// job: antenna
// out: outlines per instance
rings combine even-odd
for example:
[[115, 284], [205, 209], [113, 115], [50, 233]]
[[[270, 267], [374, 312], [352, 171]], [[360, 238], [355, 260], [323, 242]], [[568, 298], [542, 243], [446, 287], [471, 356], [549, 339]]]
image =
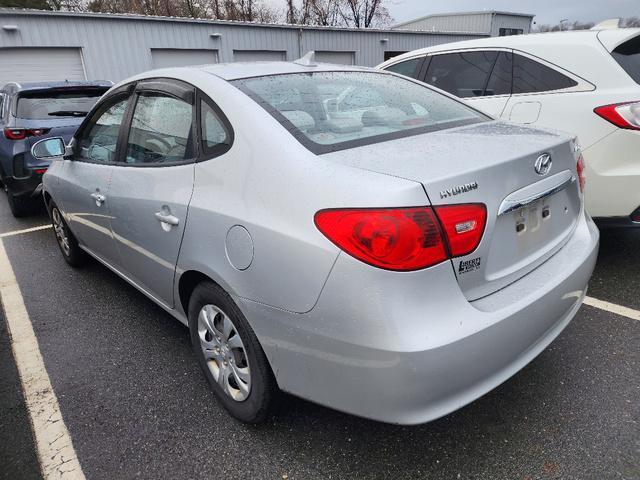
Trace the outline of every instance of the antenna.
[[315, 51], [310, 51], [307, 53], [302, 57], [294, 61], [293, 63], [304, 66], [309, 67], [316, 67], [317, 65], [315, 62]]

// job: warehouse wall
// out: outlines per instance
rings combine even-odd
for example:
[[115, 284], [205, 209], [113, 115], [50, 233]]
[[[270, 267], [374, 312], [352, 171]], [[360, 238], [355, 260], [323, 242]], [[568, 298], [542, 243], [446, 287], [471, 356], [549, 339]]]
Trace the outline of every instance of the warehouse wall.
[[522, 29], [525, 34], [530, 32], [532, 18], [527, 16], [494, 12], [479, 12], [477, 13], [467, 13], [444, 15], [434, 15], [418, 19], [395, 26], [393, 30], [408, 30], [450, 32], [463, 32], [481, 34], [489, 34], [492, 36], [498, 36], [500, 28]]
[[492, 13], [475, 14], [441, 15], [434, 15], [398, 25], [397, 29], [402, 30], [409, 30], [430, 31], [487, 33], [491, 32]]
[[524, 35], [530, 33], [532, 20], [531, 18], [523, 17], [510, 16], [500, 15], [496, 15], [493, 21], [491, 32], [491, 36], [498, 36], [500, 27], [501, 28], [522, 29]]
[[153, 68], [152, 49], [185, 49], [203, 51], [214, 50], [208, 58], [217, 58], [221, 62], [234, 62], [234, 50], [285, 51], [286, 60], [294, 60], [310, 50], [329, 52], [352, 52], [357, 65], [374, 66], [384, 61], [385, 51], [402, 52], [433, 45], [478, 38], [478, 35], [461, 35], [390, 31], [316, 28], [275, 25], [266, 25], [172, 19], [157, 19], [120, 15], [102, 15], [32, 12], [0, 10], [0, 25], [17, 25], [16, 31], [0, 30], [0, 50], [15, 47], [80, 47], [88, 79], [106, 79], [117, 81], [137, 73]]

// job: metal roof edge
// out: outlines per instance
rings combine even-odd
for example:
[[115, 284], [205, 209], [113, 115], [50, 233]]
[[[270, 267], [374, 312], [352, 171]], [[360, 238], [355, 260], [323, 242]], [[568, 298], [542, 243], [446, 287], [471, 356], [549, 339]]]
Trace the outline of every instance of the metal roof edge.
[[485, 11], [471, 11], [459, 12], [439, 13], [427, 15], [403, 22], [393, 25], [389, 28], [393, 29], [405, 25], [424, 20], [430, 18], [448, 16], [475, 15], [486, 14], [496, 14], [516, 16], [533, 18], [537, 15], [533, 14], [521, 13], [516, 12], [512, 12], [493, 10], [489, 10]]

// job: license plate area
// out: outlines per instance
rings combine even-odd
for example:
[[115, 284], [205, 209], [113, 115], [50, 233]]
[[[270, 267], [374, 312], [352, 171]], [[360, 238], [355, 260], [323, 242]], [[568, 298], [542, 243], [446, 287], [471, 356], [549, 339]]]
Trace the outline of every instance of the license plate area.
[[572, 230], [580, 211], [580, 198], [570, 190], [566, 189], [532, 203], [510, 213], [497, 217], [485, 271], [485, 279], [489, 281], [495, 280], [534, 268], [537, 260], [546, 255], [555, 248], [569, 235]]
[[531, 233], [535, 233], [538, 229], [543, 228], [543, 224], [550, 221], [553, 209], [551, 203], [545, 199], [533, 203], [514, 212], [513, 213], [516, 234], [519, 236], [525, 235]]

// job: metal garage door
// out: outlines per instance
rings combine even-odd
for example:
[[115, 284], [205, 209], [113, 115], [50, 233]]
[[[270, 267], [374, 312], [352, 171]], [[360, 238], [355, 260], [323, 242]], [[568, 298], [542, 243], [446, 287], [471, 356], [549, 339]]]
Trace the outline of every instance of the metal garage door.
[[177, 67], [218, 63], [218, 51], [206, 49], [151, 49], [153, 68]]
[[25, 47], [23, 48], [0, 48], [0, 87], [9, 82], [29, 82], [75, 80], [86, 80], [80, 48], [51, 48]]
[[355, 65], [355, 52], [351, 51], [315, 51], [315, 61], [322, 63], [327, 63], [349, 65]]
[[234, 50], [234, 61], [239, 62], [262, 61], [284, 61], [286, 57], [286, 51], [260, 50]]

